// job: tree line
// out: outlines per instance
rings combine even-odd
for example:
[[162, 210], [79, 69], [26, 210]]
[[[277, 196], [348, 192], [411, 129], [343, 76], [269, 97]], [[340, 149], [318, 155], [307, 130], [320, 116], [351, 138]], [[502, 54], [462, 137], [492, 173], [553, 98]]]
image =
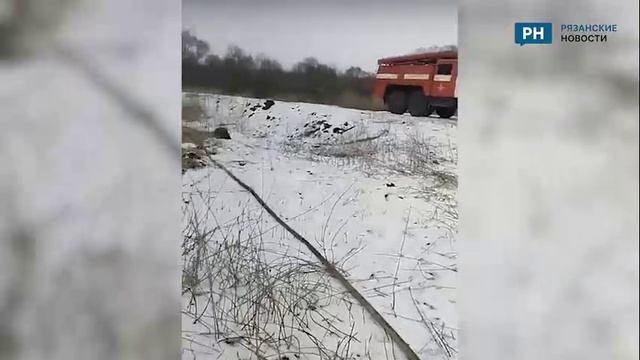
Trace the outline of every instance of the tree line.
[[185, 90], [206, 90], [223, 94], [329, 104], [366, 109], [370, 109], [374, 107], [371, 97], [371, 87], [374, 76], [358, 67], [351, 67], [342, 72], [311, 57], [302, 60], [289, 69], [284, 69], [279, 62], [264, 55], [252, 56], [237, 46], [230, 46], [223, 56], [212, 54], [208, 43], [187, 31], [182, 31], [182, 85]]

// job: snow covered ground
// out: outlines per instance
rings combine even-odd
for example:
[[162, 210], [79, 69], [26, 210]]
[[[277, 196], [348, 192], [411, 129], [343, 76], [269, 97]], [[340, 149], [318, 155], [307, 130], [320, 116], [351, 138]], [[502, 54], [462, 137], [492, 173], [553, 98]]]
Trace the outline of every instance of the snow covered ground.
[[[184, 94], [185, 100], [202, 104], [206, 115], [199, 121], [183, 122], [183, 126], [206, 130], [225, 125], [233, 139], [218, 141], [214, 157], [256, 190], [269, 206], [334, 263], [422, 359], [457, 358], [456, 274], [457, 180], [456, 119], [418, 118], [305, 103], [291, 103], [215, 95]], [[185, 237], [185, 279], [183, 335], [183, 358], [254, 358], [299, 359], [338, 358], [403, 359], [402, 354], [337, 282], [325, 274], [307, 250], [272, 219], [252, 197], [217, 167], [210, 166], [183, 174], [183, 190]], [[291, 311], [274, 310], [279, 305]]]

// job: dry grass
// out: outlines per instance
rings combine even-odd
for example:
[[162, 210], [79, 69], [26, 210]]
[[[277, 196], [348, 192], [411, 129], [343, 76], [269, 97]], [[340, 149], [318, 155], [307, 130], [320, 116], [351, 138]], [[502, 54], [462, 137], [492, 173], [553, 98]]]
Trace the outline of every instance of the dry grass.
[[412, 190], [412, 196], [423, 199], [437, 207], [433, 217], [452, 234], [456, 232], [458, 216], [456, 195], [458, 186], [458, 179], [454, 169], [457, 164], [457, 152], [453, 144], [443, 144], [415, 131], [400, 137], [387, 131], [371, 134], [362, 127], [344, 137], [338, 142], [309, 144], [307, 139], [295, 138], [282, 143], [285, 152], [297, 157], [302, 156], [310, 160], [329, 164], [341, 168], [353, 168], [369, 176], [400, 175], [419, 179], [420, 183], [419, 187]]
[[[187, 220], [184, 232], [183, 255], [183, 294], [188, 300], [183, 312], [200, 331], [185, 331], [182, 337], [193, 345], [203, 337], [209, 339], [208, 351], [221, 354], [236, 353], [239, 349], [253, 359], [293, 359], [307, 357], [330, 360], [355, 358], [351, 355], [352, 342], [358, 341], [353, 330], [355, 314], [349, 314], [349, 319], [337, 318], [335, 309], [352, 305], [343, 292], [336, 290], [330, 277], [321, 266], [303, 251], [272, 243], [277, 227], [263, 217], [263, 212], [245, 206], [238, 208], [238, 216], [226, 223], [220, 223], [211, 205], [215, 200], [207, 193], [193, 193], [186, 194], [184, 212]], [[282, 231], [277, 242], [286, 243], [286, 234]]]
[[407, 134], [401, 137], [384, 130], [374, 134], [367, 131], [364, 127], [360, 126], [352, 132], [346, 133], [338, 140], [330, 142], [313, 142], [303, 138], [289, 138], [282, 145], [285, 152], [297, 156], [303, 156], [310, 160], [327, 163], [340, 167], [353, 167], [371, 176], [390, 173], [422, 178], [432, 187], [442, 187], [449, 190], [457, 190], [457, 175], [451, 170], [457, 163], [457, 153], [452, 144], [441, 144], [417, 132]]
[[382, 110], [386, 107], [381, 102], [377, 101], [370, 95], [363, 95], [356, 92], [347, 90], [342, 93], [333, 105], [335, 105], [346, 108], [350, 108], [354, 109], [375, 111]]

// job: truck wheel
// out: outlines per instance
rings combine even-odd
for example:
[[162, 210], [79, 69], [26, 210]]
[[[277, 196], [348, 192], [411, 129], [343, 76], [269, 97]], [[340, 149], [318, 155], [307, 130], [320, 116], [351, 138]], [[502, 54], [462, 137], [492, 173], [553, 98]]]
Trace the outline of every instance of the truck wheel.
[[407, 98], [405, 92], [400, 90], [394, 90], [389, 93], [386, 101], [389, 111], [395, 114], [404, 114], [407, 109]]
[[436, 113], [442, 118], [447, 118], [447, 119], [453, 116], [456, 112], [456, 107], [439, 107], [435, 109]]
[[432, 113], [433, 115], [434, 110], [435, 110], [433, 106], [429, 105], [428, 104], [427, 110], [424, 116], [427, 117], [431, 115]]
[[408, 111], [412, 116], [417, 117], [428, 116], [428, 112], [430, 107], [428, 103], [426, 98], [421, 91], [414, 91], [410, 93], [408, 100]]

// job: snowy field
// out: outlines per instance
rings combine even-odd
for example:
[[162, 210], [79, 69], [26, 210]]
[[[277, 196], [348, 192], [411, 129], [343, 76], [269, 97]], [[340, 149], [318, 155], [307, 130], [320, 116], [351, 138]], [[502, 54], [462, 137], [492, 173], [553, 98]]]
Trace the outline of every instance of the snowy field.
[[[203, 117], [183, 122], [183, 126], [206, 131], [224, 125], [230, 132], [231, 140], [215, 140], [213, 157], [254, 189], [275, 212], [334, 264], [422, 359], [457, 359], [456, 275], [457, 181], [456, 119], [418, 118], [320, 105], [213, 95], [184, 94], [184, 101], [202, 106]], [[183, 247], [183, 359], [405, 359], [401, 351], [335, 279], [328, 275], [306, 248], [265, 212], [255, 199], [216, 166], [210, 165], [183, 173], [184, 242]]]

